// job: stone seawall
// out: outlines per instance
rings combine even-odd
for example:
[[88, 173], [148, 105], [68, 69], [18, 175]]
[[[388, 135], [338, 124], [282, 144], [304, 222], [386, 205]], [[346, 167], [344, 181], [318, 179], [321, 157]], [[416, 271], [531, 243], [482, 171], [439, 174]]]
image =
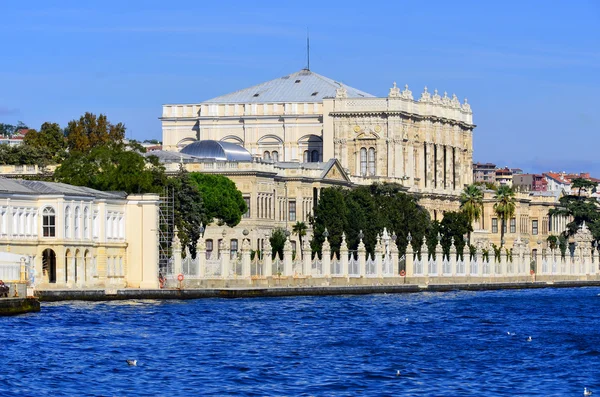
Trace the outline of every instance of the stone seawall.
[[241, 298], [264, 297], [311, 296], [350, 295], [359, 295], [389, 293], [443, 292], [464, 290], [469, 291], [512, 289], [551, 288], [564, 288], [600, 286], [600, 280], [580, 281], [540, 282], [523, 282], [474, 284], [438, 284], [418, 285], [414, 284], [398, 285], [321, 286], [299, 287], [241, 288], [165, 289], [123, 289], [109, 292], [102, 290], [37, 290], [35, 293], [39, 300], [44, 302], [73, 300], [96, 301], [138, 299], [188, 299], [211, 298]]
[[0, 316], [13, 315], [22, 314], [32, 312], [40, 312], [40, 303], [38, 299], [34, 298], [0, 298]]

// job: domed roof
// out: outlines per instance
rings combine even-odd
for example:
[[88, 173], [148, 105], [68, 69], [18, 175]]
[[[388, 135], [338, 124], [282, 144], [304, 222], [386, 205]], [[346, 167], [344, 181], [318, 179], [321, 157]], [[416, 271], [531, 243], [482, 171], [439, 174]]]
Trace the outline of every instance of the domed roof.
[[252, 162], [252, 156], [245, 148], [233, 143], [211, 140], [203, 140], [194, 142], [184, 147], [180, 152], [184, 154], [190, 155], [198, 158], [222, 161]]

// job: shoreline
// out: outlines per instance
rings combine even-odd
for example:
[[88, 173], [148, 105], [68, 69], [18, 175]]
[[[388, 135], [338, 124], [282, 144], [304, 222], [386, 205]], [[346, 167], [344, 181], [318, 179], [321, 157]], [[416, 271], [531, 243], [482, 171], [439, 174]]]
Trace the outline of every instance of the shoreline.
[[321, 286], [301, 287], [268, 287], [208, 288], [196, 289], [192, 288], [174, 289], [121, 289], [108, 292], [104, 289], [86, 290], [35, 290], [35, 297], [41, 302], [74, 301], [105, 301], [147, 299], [170, 300], [181, 300], [211, 298], [250, 298], [273, 297], [310, 296], [361, 295], [380, 294], [384, 293], [389, 294], [430, 292], [471, 291], [532, 289], [550, 288], [600, 287], [600, 280], [574, 280], [572, 281], [557, 281], [515, 282], [476, 284], [436, 284], [420, 285], [414, 284], [392, 285]]

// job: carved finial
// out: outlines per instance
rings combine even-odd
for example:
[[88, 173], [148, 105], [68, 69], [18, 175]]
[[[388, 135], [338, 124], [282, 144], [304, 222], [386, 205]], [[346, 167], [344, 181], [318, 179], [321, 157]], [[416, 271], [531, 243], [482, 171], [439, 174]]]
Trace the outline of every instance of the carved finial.
[[422, 93], [420, 98], [419, 101], [422, 102], [428, 102], [431, 100], [431, 96], [428, 90], [427, 86], [425, 86], [424, 89], [423, 93]]
[[412, 91], [411, 92], [408, 88], [408, 86], [406, 83], [405, 88], [402, 93], [402, 96], [403, 98], [413, 100]]
[[441, 103], [441, 98], [439, 94], [437, 89], [435, 89], [432, 98], [432, 102], [437, 104], [440, 103]]
[[344, 85], [340, 85], [340, 86], [336, 91], [336, 98], [347, 98], [347, 90]]
[[396, 82], [394, 82], [392, 87], [389, 92], [388, 97], [398, 97], [400, 96], [400, 92], [399, 88], [397, 88]]
[[469, 113], [471, 112], [471, 108], [469, 103], [468, 102], [467, 98], [465, 98], [464, 101], [463, 105], [461, 107], [462, 110]]

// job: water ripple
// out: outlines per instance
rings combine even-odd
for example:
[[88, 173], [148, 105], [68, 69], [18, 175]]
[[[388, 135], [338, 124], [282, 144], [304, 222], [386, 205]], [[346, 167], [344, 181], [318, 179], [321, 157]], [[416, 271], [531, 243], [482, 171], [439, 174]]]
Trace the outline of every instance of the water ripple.
[[[44, 304], [41, 313], [0, 319], [4, 337], [0, 357], [0, 390], [8, 394], [46, 396], [76, 395], [177, 396], [197, 395], [214, 396], [356, 396], [404, 395], [467, 396], [550, 396], [581, 395], [584, 386], [600, 392], [598, 370], [600, 363], [600, 320], [598, 288], [459, 292], [394, 295], [236, 299], [210, 299], [191, 301], [64, 302]], [[138, 366], [130, 367], [124, 361], [129, 358], [138, 359]]]

